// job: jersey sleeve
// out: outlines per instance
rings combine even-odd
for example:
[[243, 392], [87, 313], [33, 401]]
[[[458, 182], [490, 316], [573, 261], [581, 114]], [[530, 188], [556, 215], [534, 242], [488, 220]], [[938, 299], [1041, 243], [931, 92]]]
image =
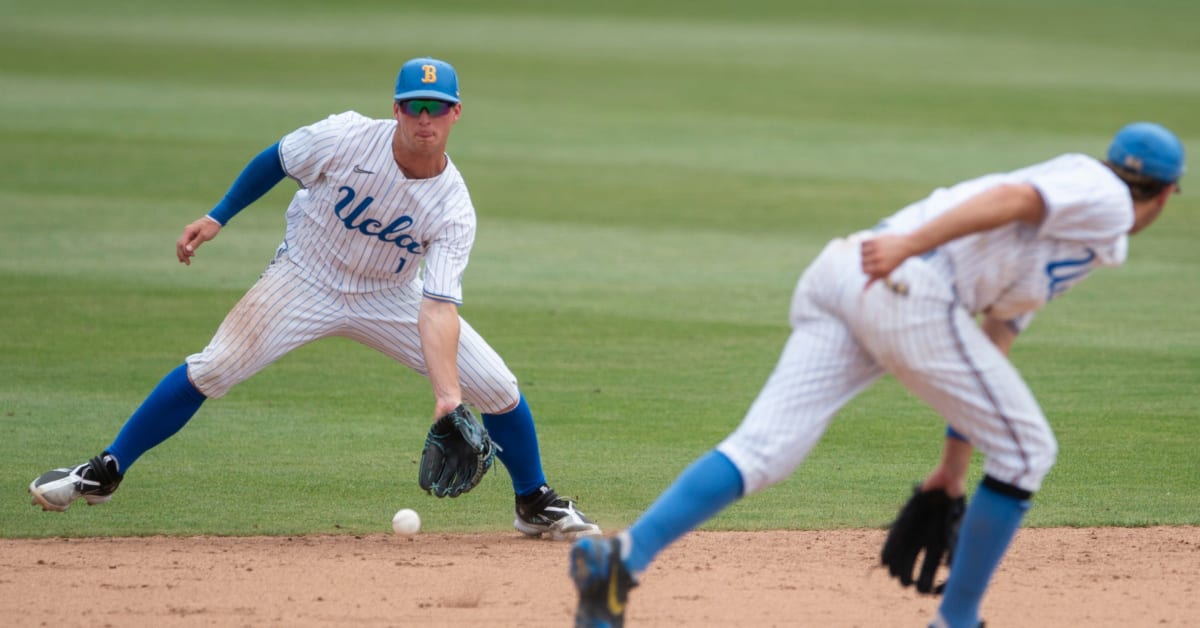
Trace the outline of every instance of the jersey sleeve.
[[1069, 155], [1051, 162], [1031, 173], [1029, 181], [1040, 193], [1045, 204], [1046, 213], [1038, 232], [1040, 237], [1086, 242], [1111, 242], [1125, 235], [1133, 225], [1133, 208], [1127, 187], [1100, 163], [1084, 155]]
[[365, 118], [356, 112], [349, 111], [340, 114], [336, 114], [316, 123], [302, 127], [286, 135], [279, 143], [279, 156], [285, 173], [294, 179], [304, 188], [309, 188], [327, 171], [336, 154], [339, 142], [352, 125]]
[[462, 305], [462, 281], [468, 262], [476, 231], [473, 207], [468, 196], [447, 213], [448, 217], [439, 230], [440, 234], [430, 243], [424, 259], [423, 294], [426, 298], [454, 303], [458, 305]]

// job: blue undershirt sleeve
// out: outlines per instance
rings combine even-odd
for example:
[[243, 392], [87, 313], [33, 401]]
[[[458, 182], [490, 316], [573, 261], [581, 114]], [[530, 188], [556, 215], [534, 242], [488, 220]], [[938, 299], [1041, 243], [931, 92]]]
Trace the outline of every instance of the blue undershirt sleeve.
[[947, 423], [945, 433], [945, 437], [954, 439], [969, 443], [968, 438], [964, 435], [956, 430]]
[[268, 192], [286, 176], [279, 154], [279, 143], [276, 142], [253, 158], [234, 182], [220, 202], [207, 215], [223, 226], [239, 212]]

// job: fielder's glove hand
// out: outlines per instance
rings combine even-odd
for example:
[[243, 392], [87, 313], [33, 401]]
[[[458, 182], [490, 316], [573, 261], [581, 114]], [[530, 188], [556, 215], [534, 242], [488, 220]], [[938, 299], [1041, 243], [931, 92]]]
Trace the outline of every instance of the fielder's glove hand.
[[439, 418], [431, 427], [426, 438], [420, 461], [418, 482], [421, 488], [438, 497], [454, 497], [467, 492], [477, 486], [493, 462], [496, 448], [483, 426], [464, 405], [460, 405], [451, 412]]
[[888, 568], [890, 575], [899, 579], [902, 587], [914, 584], [913, 573], [918, 554], [924, 550], [924, 560], [919, 576], [916, 580], [916, 588], [921, 593], [937, 595], [942, 593], [945, 583], [934, 587], [933, 582], [938, 566], [944, 561], [949, 566], [957, 539], [959, 527], [965, 511], [965, 497], [951, 498], [941, 488], [922, 493], [917, 485], [912, 496], [902, 508], [897, 518], [891, 525], [881, 553], [882, 564]]

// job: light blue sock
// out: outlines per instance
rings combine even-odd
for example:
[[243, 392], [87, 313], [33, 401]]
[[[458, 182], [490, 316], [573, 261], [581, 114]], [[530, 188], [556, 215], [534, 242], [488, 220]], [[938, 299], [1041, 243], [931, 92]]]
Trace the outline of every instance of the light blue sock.
[[693, 462], [629, 529], [628, 536], [631, 541], [628, 555], [625, 561], [626, 568], [634, 575], [644, 572], [656, 555], [683, 535], [699, 526], [723, 510], [742, 496], [743, 482], [740, 472], [724, 454], [713, 450]]
[[[1003, 557], [1030, 505], [1029, 494], [1014, 488], [1015, 494], [1006, 494], [988, 486], [989, 478], [985, 478], [972, 498], [964, 517], [950, 570], [950, 576], [938, 611], [951, 627], [969, 626], [973, 628], [979, 624], [979, 608], [991, 578]], [[1024, 498], [1017, 495], [1024, 493]]]
[[187, 423], [207, 398], [193, 386], [187, 375], [187, 364], [182, 364], [166, 375], [124, 425], [111, 445], [105, 450], [117, 459], [120, 473], [125, 474], [139, 457], [177, 432]]
[[510, 475], [515, 493], [523, 496], [534, 492], [546, 482], [541, 462], [537, 434], [530, 408], [522, 394], [516, 407], [503, 414], [483, 414], [483, 423], [492, 439], [500, 448], [496, 455], [505, 466]]

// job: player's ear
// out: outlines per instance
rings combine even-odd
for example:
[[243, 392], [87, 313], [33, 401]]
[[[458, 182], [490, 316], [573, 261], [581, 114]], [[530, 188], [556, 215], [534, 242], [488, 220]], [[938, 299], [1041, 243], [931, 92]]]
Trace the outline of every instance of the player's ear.
[[1159, 207], [1160, 211], [1164, 208], [1172, 196], [1179, 193], [1179, 187], [1178, 183], [1167, 184], [1157, 195], [1150, 200]]

